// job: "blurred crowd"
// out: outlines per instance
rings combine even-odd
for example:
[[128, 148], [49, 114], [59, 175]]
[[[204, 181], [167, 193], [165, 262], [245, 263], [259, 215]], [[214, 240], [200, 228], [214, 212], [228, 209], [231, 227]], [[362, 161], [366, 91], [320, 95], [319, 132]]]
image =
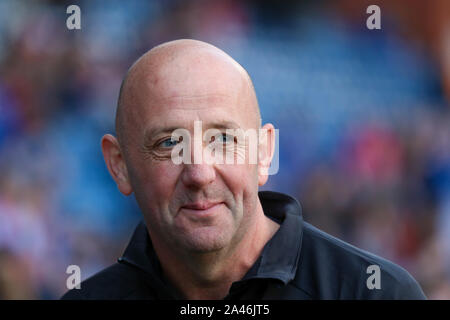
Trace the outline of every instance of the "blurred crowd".
[[82, 30], [67, 30], [66, 23], [68, 1], [27, 1], [3, 0], [0, 6], [0, 299], [57, 299], [66, 291], [67, 267], [72, 264], [80, 266], [83, 280], [114, 262], [122, 253], [140, 216], [135, 199], [121, 195], [105, 168], [100, 148], [100, 137], [106, 133], [114, 133], [114, 113], [121, 80], [131, 63], [151, 47], [165, 41], [181, 38], [193, 38], [209, 42], [226, 51], [247, 69], [254, 82], [264, 122], [272, 122], [279, 131], [279, 170], [262, 189], [285, 192], [299, 198], [306, 221], [357, 246], [385, 257], [403, 266], [416, 278], [430, 299], [450, 299], [450, 93], [450, 10], [448, 1], [408, 1], [408, 7], [381, 2], [382, 30], [366, 29], [366, 1], [258, 1], [199, 0], [140, 1], [80, 1]]

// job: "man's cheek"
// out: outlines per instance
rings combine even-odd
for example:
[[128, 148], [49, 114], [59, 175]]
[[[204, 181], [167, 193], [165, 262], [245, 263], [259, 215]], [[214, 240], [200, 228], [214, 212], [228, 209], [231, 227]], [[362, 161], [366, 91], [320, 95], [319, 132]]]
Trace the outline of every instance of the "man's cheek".
[[244, 165], [235, 165], [229, 166], [224, 167], [222, 171], [222, 175], [226, 183], [234, 194], [243, 192], [241, 191], [249, 186], [251, 178], [253, 174], [248, 166]]
[[160, 196], [172, 194], [176, 186], [177, 180], [179, 176], [179, 167], [172, 165], [166, 165], [164, 166], [160, 165], [158, 166], [154, 166], [148, 173], [146, 177], [146, 183], [148, 188], [151, 188], [154, 193], [160, 195]]

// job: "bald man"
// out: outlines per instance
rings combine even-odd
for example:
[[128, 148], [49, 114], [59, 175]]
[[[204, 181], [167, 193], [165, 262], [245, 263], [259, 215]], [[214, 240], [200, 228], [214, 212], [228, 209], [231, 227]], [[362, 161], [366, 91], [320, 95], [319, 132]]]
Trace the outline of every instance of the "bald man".
[[[138, 59], [129, 70], [122, 83], [116, 115], [116, 137], [108, 134], [103, 137], [101, 144], [106, 165], [120, 192], [127, 196], [134, 193], [144, 220], [138, 225], [126, 250], [118, 262], [81, 283], [81, 289], [72, 289], [64, 295], [64, 299], [420, 299], [425, 297], [416, 281], [401, 267], [332, 237], [303, 221], [299, 203], [289, 196], [274, 192], [258, 192], [258, 188], [267, 182], [269, 169], [274, 153], [275, 129], [270, 123], [262, 126], [258, 104], [252, 82], [246, 71], [227, 54], [210, 44], [193, 40], [177, 40], [157, 46]], [[238, 139], [234, 132], [258, 132], [256, 161], [251, 163], [250, 139]], [[215, 130], [209, 139], [195, 137], [196, 126], [202, 130]], [[174, 161], [174, 152], [183, 143], [183, 159], [182, 163]], [[220, 162], [216, 156], [222, 150], [234, 161]], [[183, 140], [173, 133], [183, 129]], [[200, 155], [200, 161], [191, 159]]]

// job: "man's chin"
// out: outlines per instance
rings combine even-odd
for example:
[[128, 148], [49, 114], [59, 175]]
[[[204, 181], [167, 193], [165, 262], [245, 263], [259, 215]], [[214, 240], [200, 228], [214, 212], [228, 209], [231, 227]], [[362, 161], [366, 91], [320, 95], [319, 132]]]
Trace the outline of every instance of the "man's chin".
[[[229, 245], [230, 241], [224, 234], [220, 234], [214, 230], [197, 230], [197, 232], [184, 239], [181, 239], [182, 246], [189, 252], [198, 254], [205, 253], [211, 253], [219, 251], [225, 248]], [[215, 229], [210, 227], [208, 228], [201, 228], [204, 229]]]

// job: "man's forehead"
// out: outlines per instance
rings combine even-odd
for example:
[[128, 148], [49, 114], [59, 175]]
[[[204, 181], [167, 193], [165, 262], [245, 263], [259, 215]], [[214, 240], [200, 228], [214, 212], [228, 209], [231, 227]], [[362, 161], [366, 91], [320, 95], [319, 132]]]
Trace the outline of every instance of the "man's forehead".
[[203, 48], [198, 50], [193, 49], [190, 51], [171, 59], [158, 57], [156, 61], [162, 61], [158, 64], [152, 61], [142, 66], [136, 66], [140, 68], [132, 81], [132, 86], [140, 88], [139, 92], [145, 96], [150, 96], [156, 99], [165, 99], [182, 97], [186, 98], [214, 94], [230, 95], [244, 94], [248, 85], [246, 81], [245, 73], [233, 63], [227, 59], [222, 55], [208, 49]]
[[234, 124], [230, 127], [248, 127], [249, 123], [247, 114], [241, 110], [245, 108], [239, 100], [226, 95], [214, 94], [216, 95], [188, 96], [179, 96], [159, 100], [158, 102], [154, 101], [146, 110], [140, 109], [144, 111], [138, 119], [143, 122], [146, 127], [151, 126], [158, 127], [162, 126], [167, 127], [174, 127], [192, 129], [195, 121], [201, 121], [204, 127], [212, 127], [212, 124], [217, 124], [219, 128], [224, 127], [228, 124]]
[[[259, 113], [256, 99], [251, 81], [244, 69], [230, 57], [222, 51], [208, 44], [204, 45], [195, 41], [191, 44], [188, 40], [188, 45], [172, 45], [157, 47], [146, 54], [133, 65], [128, 74], [127, 84], [124, 88], [124, 101], [127, 106], [128, 112], [126, 112], [127, 123], [137, 129], [143, 129], [150, 122], [166, 122], [166, 118], [183, 117], [187, 120], [196, 116], [189, 117], [190, 111], [197, 111], [221, 118], [226, 112], [236, 118], [252, 118], [255, 113], [259, 121]], [[240, 123], [239, 119], [233, 119]]]
[[215, 57], [198, 55], [200, 56], [192, 56], [187, 59], [181, 59], [181, 61], [173, 61], [164, 67], [158, 67], [156, 71], [151, 70], [142, 73], [141, 78], [135, 78], [135, 84], [139, 89], [137, 93], [139, 97], [137, 107], [142, 107], [145, 113], [150, 112], [160, 113], [168, 108], [187, 109], [206, 108], [209, 106], [217, 106], [234, 109], [234, 107], [238, 107], [243, 108], [244, 100], [248, 100], [247, 97], [249, 89], [245, 79], [238, 69], [231, 65], [222, 61], [215, 61]]

